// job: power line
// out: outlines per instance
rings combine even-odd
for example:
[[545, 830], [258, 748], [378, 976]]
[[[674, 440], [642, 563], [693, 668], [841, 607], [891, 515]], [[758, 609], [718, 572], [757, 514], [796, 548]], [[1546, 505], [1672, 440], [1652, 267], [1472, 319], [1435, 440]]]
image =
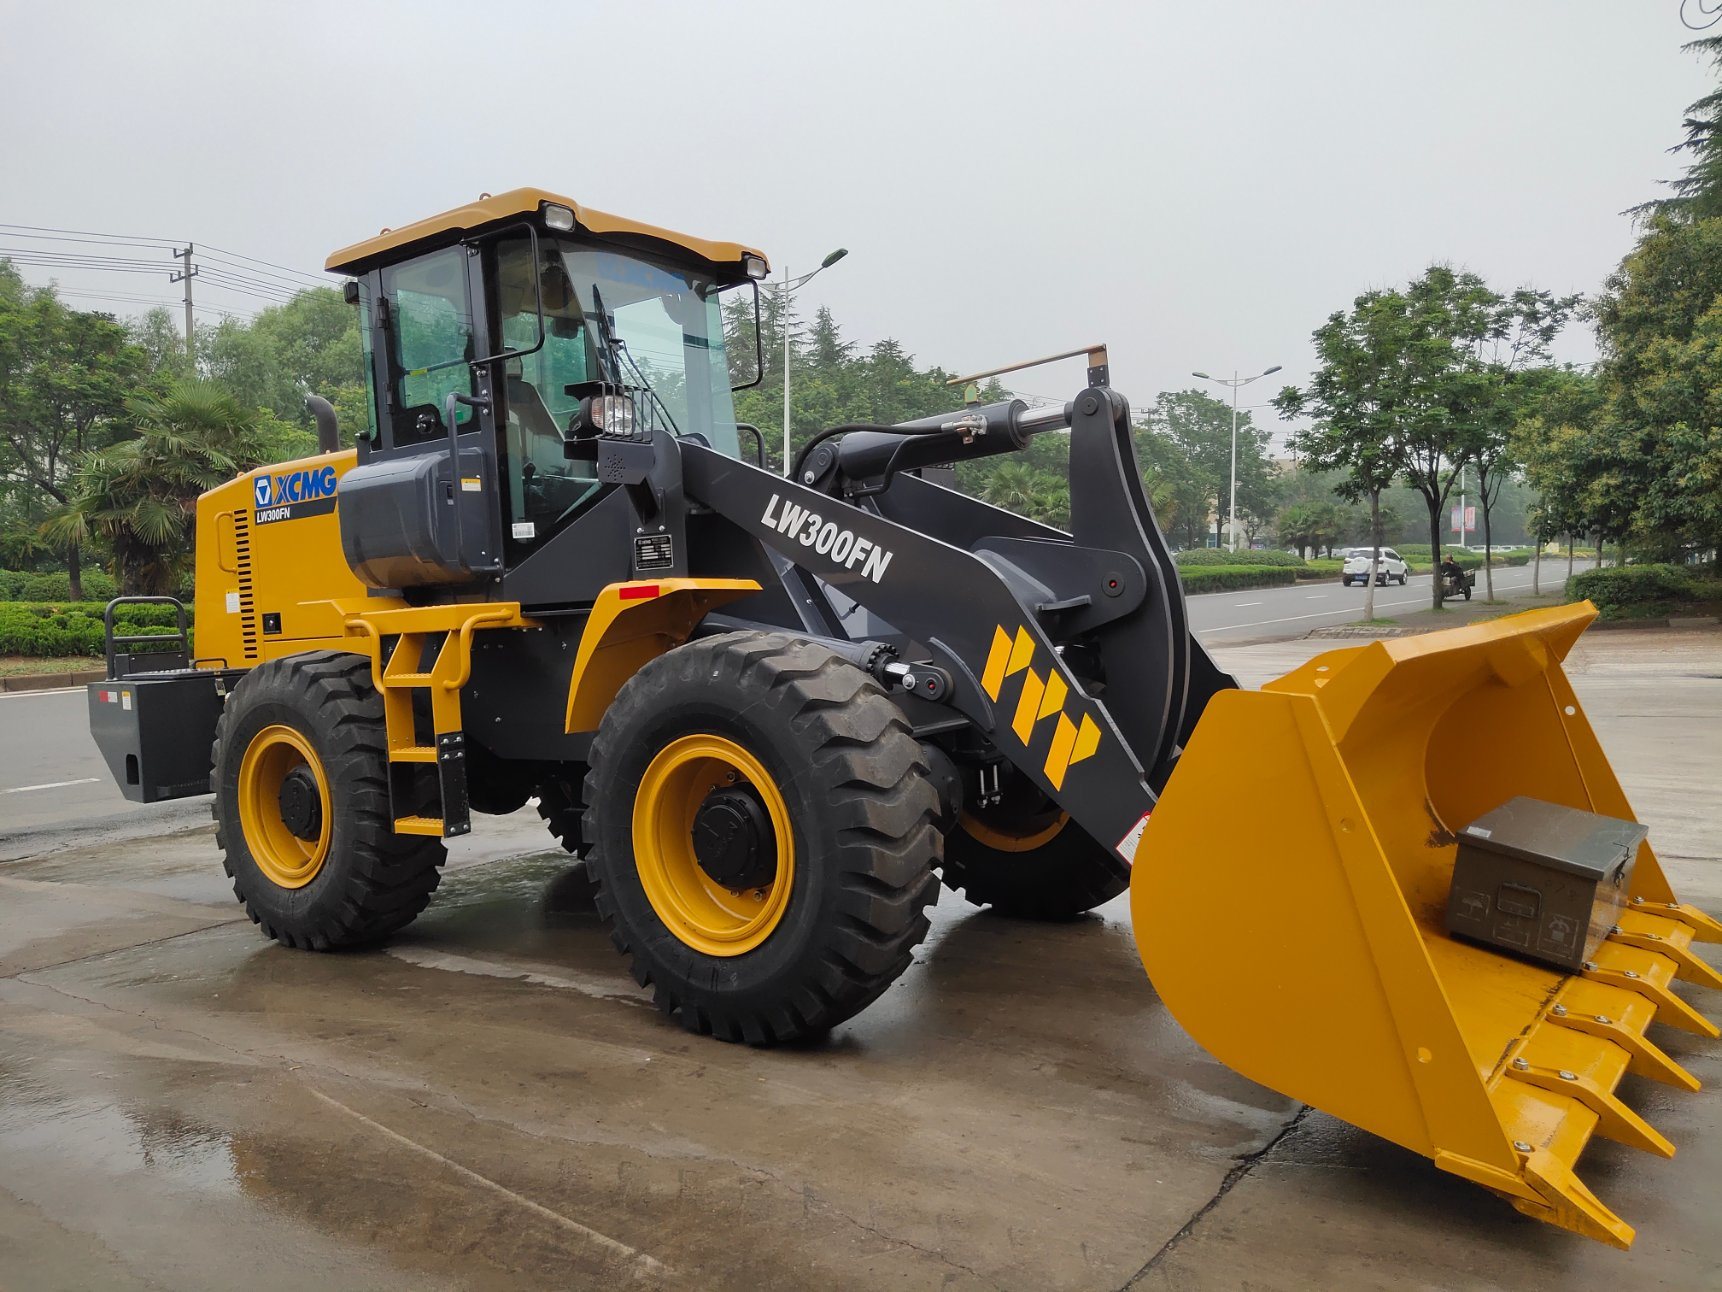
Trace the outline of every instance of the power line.
[[227, 278], [210, 269], [207, 273], [212, 286], [266, 300], [278, 305], [288, 304], [295, 296], [261, 284]]
[[0, 230], [5, 230], [5, 237], [44, 241], [72, 242], [98, 246], [133, 247], [154, 250], [167, 250], [152, 243], [123, 239], [74, 235], [22, 232], [23, 226], [11, 226], [0, 224]]
[[233, 270], [219, 264], [207, 262], [211, 273], [251, 287], [278, 292], [287, 297], [295, 296], [301, 292], [312, 289], [295, 285], [291, 286], [281, 283], [255, 277], [246, 272]]
[[218, 255], [201, 253], [204, 263], [222, 266], [235, 274], [277, 285], [295, 292], [334, 287], [333, 280], [302, 281], [266, 270], [253, 269]]
[[44, 226], [0, 223], [0, 229], [28, 230], [34, 232], [78, 236], [124, 242], [130, 242], [135, 245], [160, 244], [168, 250], [180, 245], [178, 240], [130, 235], [113, 234], [84, 230], [75, 230]]
[[165, 262], [136, 258], [99, 256], [87, 253], [59, 252], [33, 247], [0, 247], [0, 254], [11, 258], [47, 264], [64, 264], [68, 267], [158, 272], [165, 268]]
[[[207, 249], [200, 261], [214, 260], [216, 264], [201, 264], [210, 274], [211, 283], [258, 298], [283, 302], [306, 290], [333, 286], [325, 279], [257, 258], [219, 248], [211, 258]], [[0, 254], [22, 265], [108, 272], [149, 273], [162, 272], [168, 268], [159, 262], [136, 256], [104, 255], [94, 251], [57, 249], [50, 246], [16, 246], [0, 248]], [[0, 222], [0, 236], [43, 242], [77, 243], [88, 247], [166, 251], [176, 256], [182, 255], [167, 241], [117, 234]], [[252, 268], [240, 261], [267, 268]]]
[[328, 285], [327, 277], [308, 273], [239, 253], [229, 251], [206, 243], [206, 249], [258, 265], [313, 279], [321, 285]]

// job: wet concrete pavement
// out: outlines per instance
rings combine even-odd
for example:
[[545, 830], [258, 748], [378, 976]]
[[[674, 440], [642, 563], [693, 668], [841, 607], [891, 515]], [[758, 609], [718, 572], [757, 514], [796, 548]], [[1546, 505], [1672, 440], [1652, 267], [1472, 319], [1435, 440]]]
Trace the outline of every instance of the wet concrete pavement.
[[[1076, 1288], [1722, 1286], [1722, 1238], [1711, 1219], [1722, 1162], [1722, 1047], [1658, 1028], [1655, 1038], [1707, 1084], [1690, 1096], [1628, 1078], [1624, 1096], [1680, 1146], [1672, 1162], [1599, 1141], [1580, 1160], [1584, 1179], [1641, 1232], [1624, 1255], [1532, 1221], [1428, 1162], [1244, 1081], [1204, 1056], [1167, 1016], [1139, 969], [1123, 901], [1071, 926], [1027, 926], [976, 912], [945, 894], [914, 966], [877, 1005], [821, 1043], [760, 1052], [689, 1036], [657, 1014], [604, 939], [577, 874], [526, 813], [463, 840], [431, 910], [386, 950], [334, 957], [292, 953], [263, 942], [230, 898], [208, 828], [139, 840], [77, 835], [0, 868], [0, 1288], [603, 1288]], [[1683, 897], [1722, 911], [1722, 831], [1711, 796], [1722, 760], [1722, 634], [1590, 634], [1570, 671]], [[1255, 683], [1333, 643], [1288, 643], [1221, 652], [1222, 662]]]

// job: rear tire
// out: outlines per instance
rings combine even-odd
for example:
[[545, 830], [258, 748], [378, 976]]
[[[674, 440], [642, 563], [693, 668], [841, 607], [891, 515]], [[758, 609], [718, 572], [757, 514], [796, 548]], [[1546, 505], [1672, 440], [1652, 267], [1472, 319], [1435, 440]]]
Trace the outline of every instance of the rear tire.
[[[943, 883], [975, 905], [989, 905], [995, 912], [1018, 918], [1046, 921], [1069, 920], [1105, 903], [1129, 888], [1130, 869], [1117, 854], [1097, 843], [1019, 774], [1007, 774], [1002, 805], [979, 812], [965, 811], [946, 836]], [[1009, 810], [1027, 799], [1037, 805], [1033, 811]]]
[[[691, 1031], [758, 1046], [823, 1032], [861, 1011], [902, 973], [929, 928], [925, 909], [936, 897], [942, 841], [935, 823], [940, 807], [924, 755], [901, 712], [869, 675], [819, 646], [776, 633], [737, 632], [684, 644], [644, 666], [617, 694], [591, 746], [584, 828], [596, 907], [640, 984], [653, 987], [656, 1005]], [[752, 795], [753, 839], [770, 839], [769, 868], [733, 887], [718, 881], [693, 849], [694, 824], [718, 796]], [[760, 866], [764, 843], [745, 854]]]
[[558, 776], [544, 782], [537, 790], [539, 815], [546, 823], [548, 829], [566, 851], [582, 859], [590, 848], [582, 833], [582, 821], [586, 807], [580, 796], [581, 784]]
[[[370, 660], [345, 652], [317, 651], [265, 662], [248, 673], [231, 695], [217, 724], [212, 754], [216, 840], [236, 896], [265, 934], [286, 946], [323, 951], [378, 942], [409, 924], [430, 900], [446, 856], [441, 840], [393, 833], [382, 701], [372, 684]], [[302, 801], [319, 800], [316, 809], [289, 810], [289, 777], [303, 789]]]

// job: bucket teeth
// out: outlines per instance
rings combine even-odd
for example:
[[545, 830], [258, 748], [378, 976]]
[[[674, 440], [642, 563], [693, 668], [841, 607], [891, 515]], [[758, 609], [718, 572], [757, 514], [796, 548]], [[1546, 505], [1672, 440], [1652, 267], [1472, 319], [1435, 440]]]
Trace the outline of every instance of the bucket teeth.
[[1657, 1021], [1712, 1039], [1722, 1034], [1717, 1027], [1670, 990], [1669, 984], [1674, 976], [1675, 960], [1659, 952], [1649, 952], [1608, 939], [1598, 950], [1595, 961], [1587, 961], [1581, 975], [1584, 979], [1637, 993], [1653, 1003]]
[[[1613, 1016], [1605, 1013], [1578, 1012], [1568, 1005], [1558, 1004], [1545, 1020], [1551, 1024], [1611, 1042], [1626, 1051], [1629, 1057], [1628, 1071], [1689, 1092], [1701, 1090], [1700, 1081], [1644, 1035]], [[1563, 1000], [1572, 993], [1563, 993]]]
[[1505, 1074], [1513, 1079], [1565, 1097], [1590, 1110], [1597, 1117], [1595, 1132], [1610, 1140], [1666, 1157], [1672, 1157], [1676, 1151], [1674, 1145], [1587, 1073], [1566, 1069], [1557, 1069], [1531, 1064], [1521, 1058], [1508, 1067]]
[[1722, 975], [1690, 949], [1695, 936], [1693, 927], [1684, 922], [1629, 908], [1621, 914], [1619, 923], [1609, 936], [1608, 941], [1665, 956], [1674, 961], [1676, 977], [1722, 991]]
[[1692, 930], [1693, 940], [1712, 943], [1722, 942], [1722, 923], [1700, 910], [1688, 904], [1676, 903], [1651, 903], [1640, 898], [1634, 900], [1630, 910], [1679, 922]]
[[1569, 1165], [1545, 1150], [1535, 1150], [1526, 1155], [1523, 1166], [1524, 1179], [1541, 1195], [1538, 1203], [1515, 1196], [1512, 1204], [1523, 1213], [1623, 1250], [1630, 1249], [1636, 1231], [1606, 1207], [1578, 1178]]

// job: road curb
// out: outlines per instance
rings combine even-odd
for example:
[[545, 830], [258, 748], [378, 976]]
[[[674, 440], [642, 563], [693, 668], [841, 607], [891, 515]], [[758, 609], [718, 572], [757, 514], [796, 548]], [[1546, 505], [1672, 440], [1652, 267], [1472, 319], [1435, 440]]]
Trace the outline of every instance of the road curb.
[[103, 680], [105, 674], [103, 670], [86, 670], [0, 677], [0, 694], [49, 690], [78, 686], [91, 682]]

